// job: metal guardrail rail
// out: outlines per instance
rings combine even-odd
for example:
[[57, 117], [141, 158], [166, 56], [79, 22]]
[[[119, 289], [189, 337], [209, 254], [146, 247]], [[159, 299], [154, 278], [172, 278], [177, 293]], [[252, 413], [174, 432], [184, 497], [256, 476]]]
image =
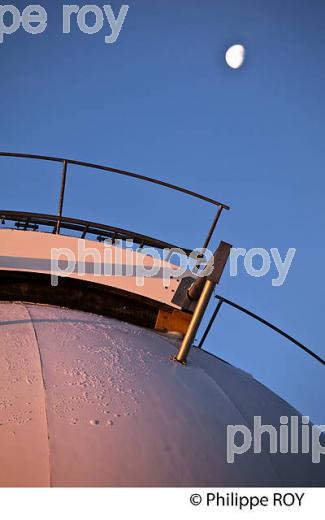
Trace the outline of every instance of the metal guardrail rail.
[[311, 350], [302, 343], [270, 322], [266, 320], [258, 315], [234, 302], [219, 295], [215, 295], [215, 298], [218, 299], [218, 303], [205, 330], [197, 347], [201, 349], [221, 308], [224, 303], [236, 309], [253, 318], [274, 331], [278, 333], [290, 341], [297, 346], [306, 353], [312, 357], [323, 365], [325, 365], [325, 360]]
[[[56, 233], [58, 221], [60, 217], [60, 229], [64, 229], [79, 232], [82, 239], [86, 238], [87, 235], [94, 235], [98, 241], [103, 241], [110, 238], [113, 244], [120, 240], [131, 240], [141, 248], [147, 246], [159, 249], [169, 249], [178, 248], [180, 247], [145, 235], [111, 226], [96, 223], [89, 221], [65, 217], [61, 217], [53, 215], [25, 212], [6, 210], [0, 209], [0, 225], [5, 225], [7, 221], [15, 223], [14, 227], [21, 230], [28, 230], [37, 231], [41, 227], [48, 227], [51, 233]], [[188, 249], [182, 249], [188, 255], [191, 251]]]
[[[125, 176], [150, 183], [170, 189], [201, 200], [218, 207], [217, 211], [204, 242], [203, 248], [207, 248], [209, 244], [220, 217], [223, 210], [230, 210], [229, 206], [213, 199], [179, 186], [163, 181], [136, 173], [96, 164], [63, 158], [39, 155], [7, 152], [0, 152], [0, 157], [29, 159], [33, 160], [48, 161], [62, 164], [61, 182], [55, 233], [59, 234], [62, 227], [66, 227], [68, 218], [63, 217], [64, 198], [69, 165], [75, 165]], [[152, 241], [153, 238], [142, 236]], [[131, 231], [125, 233], [132, 235]]]

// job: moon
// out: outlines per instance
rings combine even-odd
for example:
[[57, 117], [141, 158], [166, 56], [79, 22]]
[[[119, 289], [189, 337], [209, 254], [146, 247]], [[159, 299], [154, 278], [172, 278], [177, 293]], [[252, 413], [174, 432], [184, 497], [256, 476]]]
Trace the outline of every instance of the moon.
[[240, 44], [236, 44], [232, 46], [226, 51], [225, 58], [225, 59], [230, 68], [236, 69], [240, 68], [243, 64], [245, 57], [245, 48]]

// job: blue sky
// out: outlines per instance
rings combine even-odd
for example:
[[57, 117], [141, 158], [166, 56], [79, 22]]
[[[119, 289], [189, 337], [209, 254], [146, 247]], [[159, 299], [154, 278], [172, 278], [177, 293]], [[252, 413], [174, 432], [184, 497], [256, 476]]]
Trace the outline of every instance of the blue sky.
[[[271, 281], [276, 274], [275, 266], [263, 279], [248, 276], [239, 262], [239, 275], [230, 279], [228, 270], [217, 291], [262, 315], [299, 339], [320, 355], [325, 356], [323, 321], [324, 279], [323, 198], [325, 162], [325, 63], [325, 3], [320, 0], [129, 0], [129, 11], [117, 42], [111, 45], [103, 43], [109, 27], [94, 36], [82, 34], [74, 23], [70, 35], [62, 35], [62, 2], [41, 1], [48, 14], [48, 29], [39, 36], [28, 35], [22, 29], [7, 37], [0, 47], [1, 150], [54, 155], [109, 165], [155, 177], [198, 191], [229, 204], [232, 210], [223, 214], [213, 245], [222, 239], [238, 247], [278, 248], [283, 257], [291, 246], [298, 251], [283, 287], [273, 287]], [[113, 176], [72, 168], [69, 176], [64, 214], [128, 228], [192, 248], [202, 244], [213, 214], [209, 205], [163, 190]], [[224, 307], [206, 344], [206, 348], [250, 373], [318, 423], [325, 422], [323, 401], [324, 387], [323, 368], [284, 339], [234, 310]], [[4, 209], [17, 209], [51, 213], [57, 210], [59, 170], [56, 166], [1, 159], [0, 206]], [[226, 49], [235, 42], [244, 44], [248, 54], [244, 65], [239, 71], [228, 68], [223, 57]], [[18, 1], [14, 4], [22, 10], [29, 2]], [[121, 3], [110, 2], [117, 13]]]

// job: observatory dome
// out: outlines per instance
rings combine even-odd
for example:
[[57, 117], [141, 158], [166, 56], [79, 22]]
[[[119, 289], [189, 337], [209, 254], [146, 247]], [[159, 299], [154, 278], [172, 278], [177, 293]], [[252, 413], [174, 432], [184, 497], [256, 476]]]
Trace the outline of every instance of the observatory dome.
[[279, 426], [280, 416], [298, 416], [298, 412], [248, 374], [213, 356], [193, 348], [186, 367], [172, 361], [177, 345], [171, 336], [110, 318], [67, 308], [15, 302], [0, 305], [0, 407], [1, 411], [0, 438], [0, 486], [297, 486], [320, 485], [324, 471], [324, 464], [312, 464], [310, 454], [270, 454], [266, 443], [262, 444], [262, 453], [256, 455], [250, 450], [236, 458], [234, 463], [227, 463], [227, 425], [246, 425], [251, 429], [254, 415], [261, 416], [263, 424]]
[[[50, 162], [62, 166], [57, 215], [0, 209], [0, 486], [111, 486], [185, 486], [189, 487], [244, 486], [318, 486], [324, 483], [325, 459], [313, 464], [311, 450], [302, 450], [302, 440], [309, 440], [316, 430], [295, 409], [248, 374], [193, 345], [215, 287], [219, 283], [232, 247], [228, 242], [221, 241], [202, 272], [203, 254], [191, 256], [194, 251], [153, 237], [107, 224], [66, 216], [64, 205], [66, 183], [71, 167], [85, 168], [125, 177], [169, 189], [213, 206], [215, 211], [201, 250], [208, 248], [222, 213], [230, 207], [216, 200], [161, 180], [110, 167], [55, 157], [0, 152], [0, 157]], [[259, 317], [222, 296], [200, 341], [201, 346], [222, 304], [228, 303], [254, 317]], [[323, 360], [284, 332], [259, 318], [264, 323], [286, 336], [323, 364]], [[260, 420], [259, 439], [256, 443], [256, 418]], [[173, 256], [176, 251], [180, 256], [177, 262]]]

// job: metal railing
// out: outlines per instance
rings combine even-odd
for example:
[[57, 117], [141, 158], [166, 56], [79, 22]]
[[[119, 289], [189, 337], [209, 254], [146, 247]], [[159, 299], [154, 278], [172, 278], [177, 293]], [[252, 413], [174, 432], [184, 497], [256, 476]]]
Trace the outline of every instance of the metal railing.
[[[141, 234], [115, 227], [83, 220], [65, 217], [63, 215], [64, 199], [69, 165], [75, 165], [125, 176], [147, 182], [173, 190], [201, 200], [218, 207], [217, 212], [211, 224], [203, 245], [204, 248], [208, 247], [215, 229], [223, 210], [230, 210], [229, 206], [213, 199], [179, 186], [163, 181], [132, 172], [96, 164], [63, 158], [29, 154], [6, 152], [0, 152], [0, 157], [19, 158], [54, 162], [62, 164], [62, 171], [57, 215], [52, 215], [6, 210], [0, 210], [0, 223], [4, 224], [6, 220], [15, 222], [15, 227], [19, 229], [31, 229], [36, 231], [41, 226], [49, 227], [53, 233], [59, 234], [63, 229], [81, 232], [81, 239], [88, 235], [96, 235], [98, 240], [109, 238], [113, 241], [131, 239], [141, 246], [148, 246], [160, 248], [175, 248], [175, 245]], [[197, 347], [202, 348], [216, 317], [224, 303], [248, 315], [286, 338], [319, 362], [324, 365], [325, 361], [296, 339], [263, 318], [239, 305], [219, 295], [214, 295], [219, 301]], [[190, 250], [183, 248], [184, 252], [188, 254]]]
[[[179, 248], [179, 246], [144, 235], [112, 226], [95, 223], [90, 221], [65, 217], [61, 217], [53, 215], [25, 212], [20, 212], [0, 209], [0, 224], [5, 225], [7, 221], [14, 222], [14, 227], [20, 230], [29, 230], [36, 231], [44, 227], [49, 228], [51, 233], [57, 233], [57, 226], [60, 218], [60, 230], [63, 229], [73, 231], [80, 233], [79, 238], [83, 239], [90, 235], [94, 235], [98, 241], [102, 242], [107, 239], [110, 239], [112, 244], [121, 241], [131, 240], [141, 248], [144, 247], [154, 247], [158, 249], [168, 249]], [[189, 249], [184, 248], [182, 249], [187, 255], [191, 252]]]
[[218, 299], [218, 303], [205, 330], [197, 347], [197, 348], [201, 349], [203, 347], [204, 343], [219, 312], [221, 308], [224, 303], [236, 309], [253, 318], [271, 329], [284, 337], [290, 341], [297, 346], [306, 353], [312, 357], [323, 365], [325, 365], [325, 361], [318, 355], [311, 350], [299, 341], [270, 322], [261, 317], [253, 312], [245, 308], [234, 302], [219, 295], [215, 295], [215, 298]]
[[[207, 249], [215, 229], [223, 210], [230, 210], [229, 206], [213, 199], [179, 186], [163, 181], [136, 173], [96, 164], [63, 158], [29, 154], [5, 152], [0, 152], [0, 157], [29, 159], [34, 160], [48, 161], [62, 164], [62, 168], [60, 190], [58, 205], [58, 209], [55, 226], [55, 233], [59, 234], [62, 227], [67, 228], [67, 224], [73, 224], [69, 220], [75, 220], [63, 217], [64, 199], [69, 165], [74, 165], [125, 176], [150, 183], [170, 189], [201, 200], [218, 207], [217, 212], [211, 224], [207, 235], [204, 241], [203, 247]], [[144, 240], [152, 242], [153, 238], [141, 235]], [[137, 234], [123, 230], [124, 233], [135, 237]], [[30, 214], [30, 220], [36, 218], [36, 214]], [[5, 214], [9, 215], [10, 211], [2, 210]], [[95, 227], [105, 227], [96, 223]], [[55, 216], [44, 216], [49, 217], [53, 220]], [[20, 212], [14, 212], [18, 215]], [[86, 221], [77, 221], [80, 223]], [[35, 221], [34, 224], [38, 225]]]

